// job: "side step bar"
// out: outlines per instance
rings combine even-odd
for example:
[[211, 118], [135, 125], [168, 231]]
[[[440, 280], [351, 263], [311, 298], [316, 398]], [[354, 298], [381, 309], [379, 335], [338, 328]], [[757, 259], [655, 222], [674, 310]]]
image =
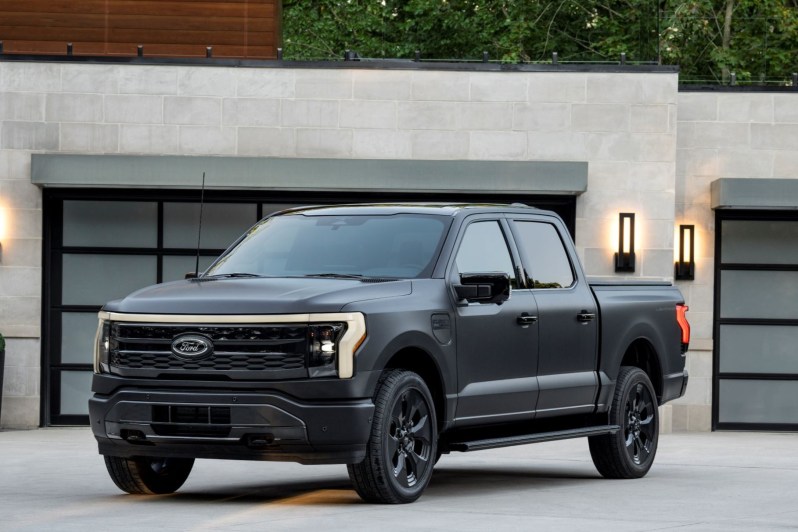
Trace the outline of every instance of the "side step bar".
[[452, 442], [447, 446], [450, 451], [466, 452], [480, 450], [551, 441], [607, 434], [615, 434], [620, 430], [620, 426], [616, 425], [605, 425], [566, 430], [488, 439], [460, 442]]

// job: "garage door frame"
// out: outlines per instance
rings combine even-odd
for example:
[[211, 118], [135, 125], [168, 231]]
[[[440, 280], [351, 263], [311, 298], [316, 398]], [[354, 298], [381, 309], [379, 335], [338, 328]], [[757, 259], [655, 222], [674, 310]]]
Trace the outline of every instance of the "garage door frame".
[[798, 423], [775, 423], [721, 422], [719, 418], [720, 410], [720, 380], [798, 381], [798, 373], [722, 373], [720, 369], [721, 355], [721, 325], [759, 325], [763, 326], [774, 325], [798, 326], [798, 319], [742, 318], [723, 318], [721, 312], [721, 286], [723, 272], [732, 271], [769, 271], [776, 272], [787, 271], [798, 272], [798, 264], [768, 264], [726, 263], [722, 262], [723, 242], [723, 234], [722, 225], [724, 221], [734, 220], [749, 221], [781, 221], [798, 222], [798, 210], [775, 210], [731, 209], [717, 208], [715, 212], [715, 264], [714, 281], [713, 368], [712, 405], [712, 430], [798, 431]]
[[[99, 311], [99, 305], [64, 305], [61, 300], [63, 274], [62, 260], [63, 254], [99, 254], [156, 256], [159, 282], [161, 278], [163, 255], [195, 256], [196, 249], [174, 249], [165, 247], [160, 236], [156, 247], [144, 249], [119, 247], [72, 247], [63, 245], [63, 201], [118, 201], [158, 203], [157, 234], [163, 235], [163, 203], [197, 203], [200, 196], [200, 190], [124, 188], [72, 188], [48, 187], [43, 190], [43, 222], [44, 228], [43, 249], [41, 373], [41, 426], [88, 425], [88, 415], [62, 414], [60, 379], [62, 372], [87, 372], [92, 369], [89, 363], [64, 363], [61, 351], [62, 336], [60, 317], [63, 313], [77, 312], [84, 313]], [[252, 189], [248, 190], [205, 190], [205, 203], [231, 203], [256, 204], [258, 220], [264, 213], [263, 206], [268, 203], [306, 205], [314, 204], [413, 201], [485, 202], [508, 203], [517, 201], [558, 212], [573, 236], [575, 226], [576, 195], [535, 194], [532, 190], [525, 193], [466, 193], [455, 191], [431, 193], [352, 191], [337, 192], [325, 191], [304, 192]], [[218, 255], [223, 249], [213, 249], [203, 246], [202, 253]]]

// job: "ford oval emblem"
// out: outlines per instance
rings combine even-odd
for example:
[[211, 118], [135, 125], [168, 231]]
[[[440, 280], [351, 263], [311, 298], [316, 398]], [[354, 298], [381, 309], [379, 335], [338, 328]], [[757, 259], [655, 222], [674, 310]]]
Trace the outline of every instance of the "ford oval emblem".
[[175, 337], [171, 344], [171, 352], [178, 358], [189, 361], [196, 361], [208, 358], [213, 354], [213, 342], [209, 337], [197, 334], [182, 334]]

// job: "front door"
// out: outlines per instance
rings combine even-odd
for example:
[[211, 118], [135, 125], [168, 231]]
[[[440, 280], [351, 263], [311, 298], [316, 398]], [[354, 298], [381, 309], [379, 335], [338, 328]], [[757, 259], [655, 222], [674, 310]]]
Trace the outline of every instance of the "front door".
[[[538, 334], [536, 321], [537, 309], [534, 298], [527, 290], [513, 290], [509, 299], [501, 304], [491, 303], [459, 303], [456, 307], [456, 326], [459, 396], [456, 414], [458, 425], [496, 421], [500, 422], [534, 417], [538, 393], [536, 373], [537, 367]], [[461, 273], [505, 272], [510, 276], [512, 289], [517, 287], [516, 269], [505, 235], [506, 227], [497, 219], [482, 219], [471, 220], [465, 229], [449, 273], [450, 283], [458, 283]]]

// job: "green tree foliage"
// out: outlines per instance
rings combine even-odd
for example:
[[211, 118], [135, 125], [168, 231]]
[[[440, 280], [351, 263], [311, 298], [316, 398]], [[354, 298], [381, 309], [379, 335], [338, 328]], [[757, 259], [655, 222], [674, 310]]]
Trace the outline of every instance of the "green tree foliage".
[[748, 81], [787, 80], [792, 72], [798, 71], [798, 3], [794, 0], [684, 0], [679, 2], [671, 2], [671, 10], [666, 14], [662, 38], [662, 53], [664, 62], [681, 65], [683, 77], [711, 81], [726, 81], [730, 72], [736, 72], [738, 80]]
[[478, 60], [486, 50], [492, 59], [508, 62], [550, 61], [552, 52], [558, 52], [559, 60], [580, 62], [617, 61], [620, 53], [626, 53], [628, 60], [680, 65], [683, 79], [721, 81], [733, 70], [739, 80], [788, 79], [791, 72], [798, 70], [798, 0], [561, 0], [549, 1], [499, 0], [489, 1], [466, 0], [283, 0], [283, 43], [286, 59], [341, 59], [345, 50], [354, 50], [363, 58], [412, 58], [418, 49], [425, 59]]

